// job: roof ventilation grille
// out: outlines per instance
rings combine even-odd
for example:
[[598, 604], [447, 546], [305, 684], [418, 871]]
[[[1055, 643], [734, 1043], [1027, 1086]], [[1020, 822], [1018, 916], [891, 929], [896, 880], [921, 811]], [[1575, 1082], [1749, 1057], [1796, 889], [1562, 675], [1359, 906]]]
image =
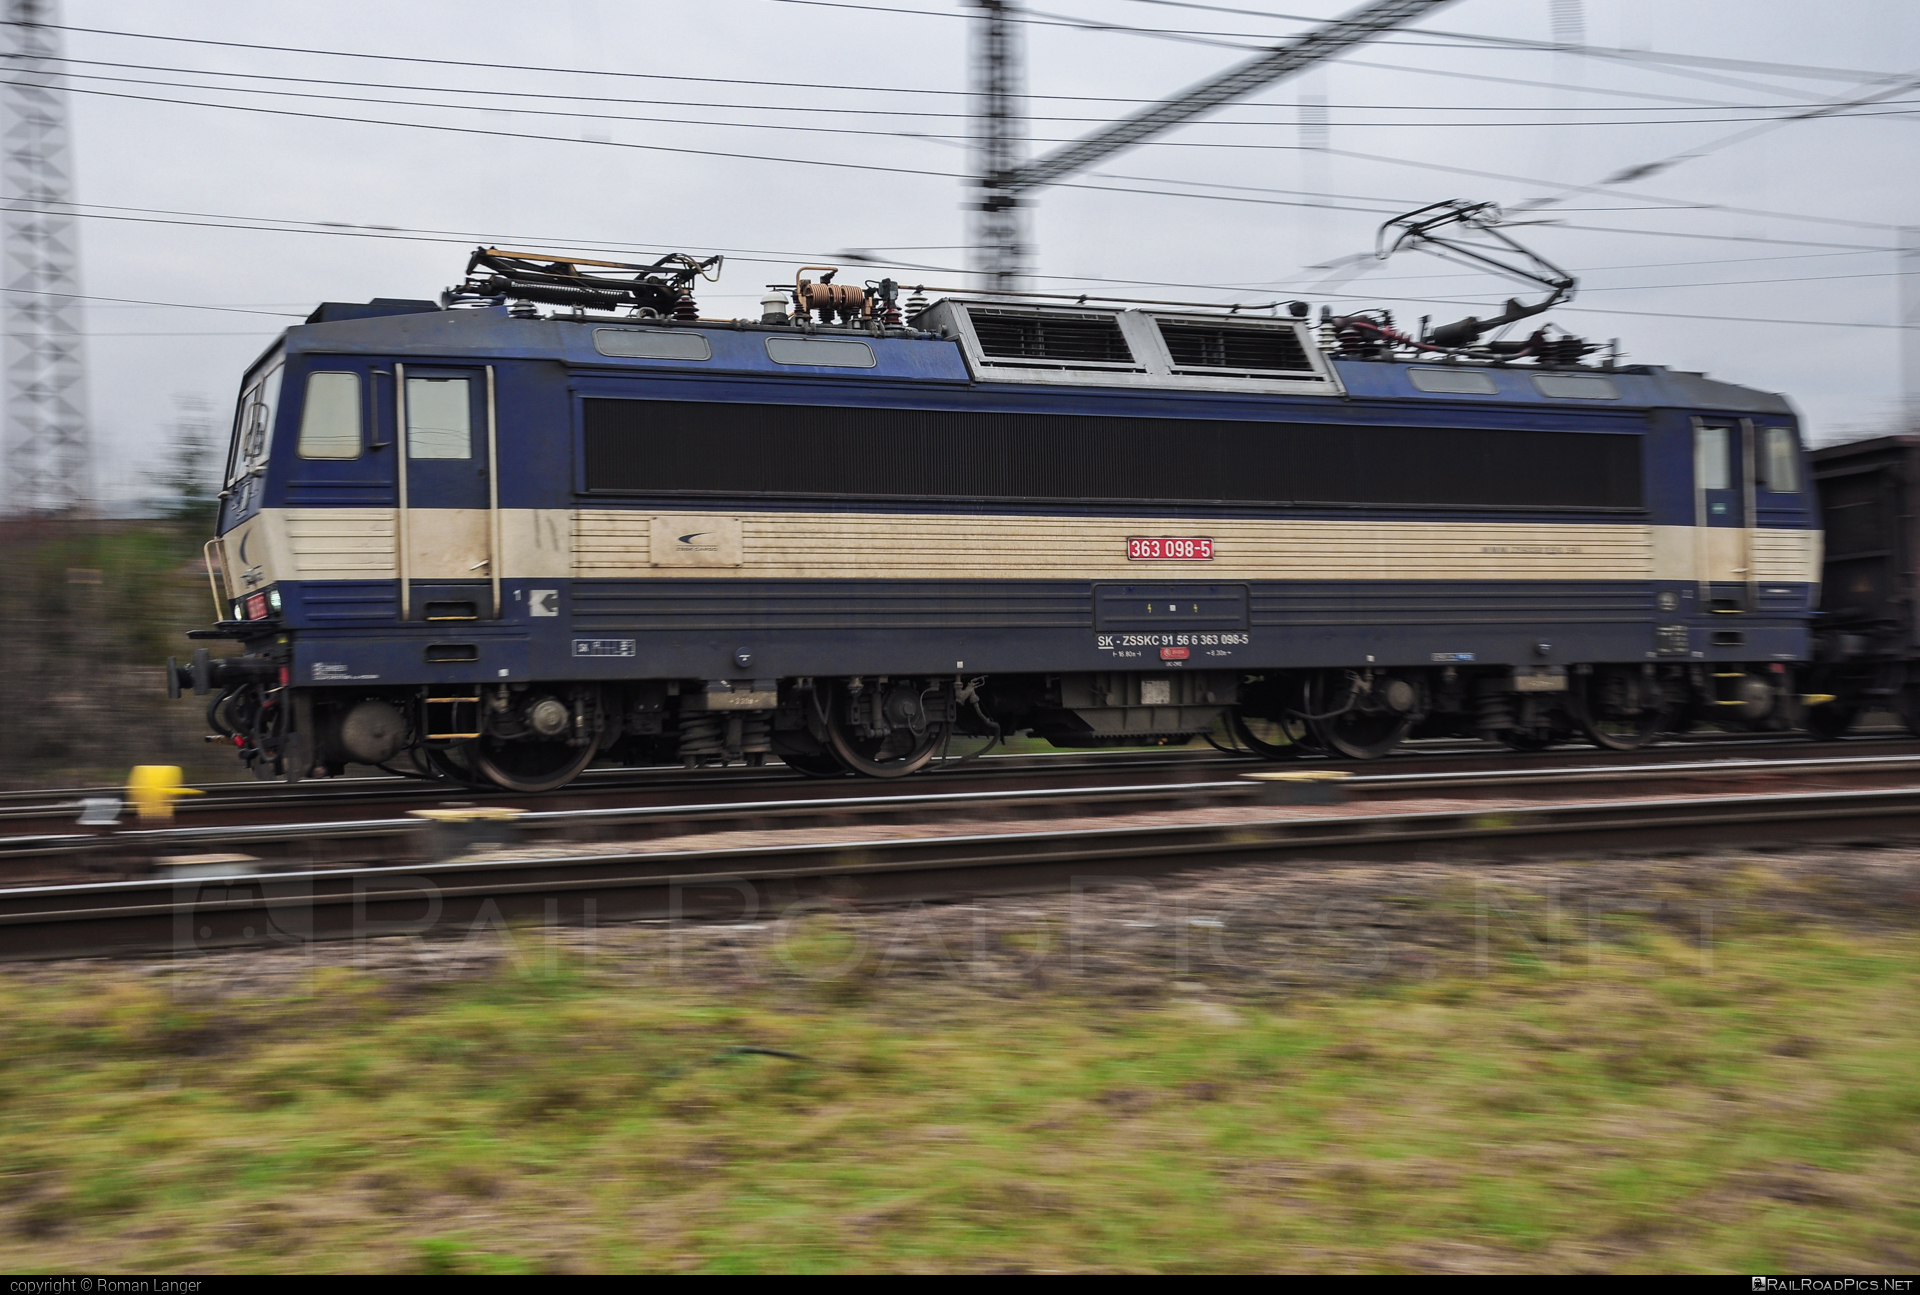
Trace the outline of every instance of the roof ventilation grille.
[[1236, 326], [1161, 319], [1157, 322], [1176, 370], [1194, 369], [1262, 373], [1296, 373], [1313, 377], [1315, 369], [1293, 326]]
[[1135, 360], [1116, 319], [1111, 315], [1001, 311], [972, 308], [968, 314], [983, 355], [991, 362], [1038, 362], [1070, 367], [1085, 365], [1135, 365]]

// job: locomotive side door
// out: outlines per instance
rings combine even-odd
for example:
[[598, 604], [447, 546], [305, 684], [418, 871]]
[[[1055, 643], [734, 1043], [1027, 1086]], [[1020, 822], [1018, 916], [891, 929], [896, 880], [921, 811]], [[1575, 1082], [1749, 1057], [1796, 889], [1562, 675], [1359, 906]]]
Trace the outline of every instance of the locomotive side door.
[[391, 379], [390, 372], [357, 357], [313, 356], [296, 376], [288, 380], [284, 396], [293, 430], [292, 455], [283, 455], [286, 503], [293, 508], [393, 508], [395, 501], [396, 476], [391, 429], [381, 397]]
[[1751, 438], [1740, 420], [1694, 419], [1694, 439], [1696, 564], [1701, 607], [1715, 613], [1737, 613], [1751, 610], [1752, 552], [1750, 521], [1753, 511], [1753, 474]]
[[399, 485], [400, 569], [403, 619], [445, 621], [496, 619], [500, 616], [500, 574], [495, 568], [498, 539], [497, 433], [495, 424], [492, 368], [396, 364], [397, 424], [402, 428]]

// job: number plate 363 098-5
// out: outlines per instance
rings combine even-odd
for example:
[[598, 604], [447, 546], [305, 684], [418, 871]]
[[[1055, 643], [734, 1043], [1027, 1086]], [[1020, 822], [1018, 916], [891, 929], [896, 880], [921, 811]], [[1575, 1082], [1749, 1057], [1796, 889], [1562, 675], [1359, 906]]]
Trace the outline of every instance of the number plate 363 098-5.
[[1214, 544], [1210, 537], [1129, 537], [1127, 543], [1127, 556], [1129, 561], [1211, 561], [1214, 556]]

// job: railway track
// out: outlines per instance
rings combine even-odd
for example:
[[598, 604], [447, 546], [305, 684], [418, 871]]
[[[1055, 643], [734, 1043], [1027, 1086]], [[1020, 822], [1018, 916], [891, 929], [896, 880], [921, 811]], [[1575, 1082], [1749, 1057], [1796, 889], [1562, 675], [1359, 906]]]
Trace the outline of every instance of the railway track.
[[[496, 825], [449, 824], [415, 812], [379, 817], [239, 823], [105, 831], [70, 831], [0, 837], [0, 880], [59, 880], [60, 871], [130, 874], [174, 866], [205, 867], [208, 856], [221, 856], [221, 868], [239, 863], [284, 869], [414, 860], [460, 852], [482, 831], [497, 845], [657, 838], [741, 823], [769, 827], [1021, 819], [1105, 810], [1124, 812], [1252, 804], [1274, 795], [1289, 771], [1255, 771], [1234, 763], [1225, 778], [960, 790], [922, 790], [884, 795], [846, 794], [874, 784], [836, 783], [841, 793], [786, 796], [778, 799], [511, 811], [515, 816]], [[1345, 774], [1338, 785], [1345, 800], [1392, 801], [1416, 797], [1535, 799], [1611, 795], [1635, 786], [1722, 788], [1814, 780], [1872, 786], [1920, 780], [1920, 754], [1850, 755], [1835, 753], [1818, 756], [1592, 764]]]
[[[228, 860], [95, 880], [67, 879], [0, 885], [0, 956], [31, 957], [279, 943], [397, 933], [457, 934], [482, 921], [526, 919], [565, 923], [692, 916], [749, 918], [813, 902], [883, 902], [1067, 886], [1091, 877], [1149, 878], [1198, 866], [1307, 859], [1466, 856], [1496, 860], [1552, 852], [1779, 844], [1787, 841], [1920, 835], [1920, 754], [1832, 754], [1809, 757], [1614, 763], [1610, 765], [1379, 772], [1344, 779], [1347, 805], [1271, 806], [1275, 783], [1257, 777], [1060, 787], [542, 811], [521, 815], [511, 847], [441, 858], [431, 822], [408, 816], [330, 823], [178, 828], [117, 834], [109, 848], [150, 859], [230, 852]], [[17, 860], [84, 857], [99, 841], [14, 841]], [[746, 822], [759, 830], [751, 843], [715, 845], [709, 833]], [[323, 862], [310, 855], [319, 840], [356, 850]], [[1183, 812], [1234, 807], [1230, 822]], [[944, 826], [932, 835], [888, 828], [932, 823]], [[1005, 823], [999, 830], [959, 826], [967, 818]], [[1038, 821], [1051, 814], [1075, 817], [1056, 829]], [[1142, 821], [1142, 810], [1164, 810], [1160, 821]]]
[[1734, 795], [1680, 796], [1388, 812], [1383, 804], [1316, 815], [1279, 814], [1230, 822], [1131, 823], [847, 841], [778, 841], [743, 847], [539, 853], [192, 878], [170, 877], [0, 888], [0, 922], [6, 955], [15, 958], [168, 951], [178, 955], [236, 945], [281, 944], [398, 934], [453, 935], [502, 921], [529, 920], [557, 924], [693, 917], [765, 919], [819, 904], [881, 903], [1140, 881], [1202, 866], [1299, 860], [1465, 857], [1498, 860], [1553, 852], [1746, 846], [1920, 834], [1920, 786]]
[[[831, 799], [874, 784], [851, 780], [809, 780], [778, 766], [769, 768], [593, 770], [562, 791], [535, 795], [469, 789], [449, 784], [382, 776], [298, 784], [239, 782], [201, 784], [175, 807], [179, 819], [199, 825], [273, 824], [295, 818], [314, 823], [357, 819], [380, 807], [427, 808], [454, 802], [476, 802], [533, 810], [563, 810], [781, 799]], [[1844, 754], [1862, 746], [1920, 754], [1920, 742], [1891, 727], [1834, 743], [1814, 745], [1799, 737], [1767, 738], [1729, 734], [1690, 736], [1629, 753], [1567, 747], [1521, 757], [1497, 744], [1453, 741], [1414, 743], [1383, 762], [1310, 760], [1300, 767], [1341, 769], [1363, 776], [1387, 770], [1410, 772], [1508, 768], [1521, 759], [1543, 768], [1615, 766], [1745, 754], [1761, 758], [1806, 759], [1812, 752]], [[993, 755], [914, 778], [910, 786], [982, 792], [1011, 782], [1035, 786], [1095, 786], [1125, 776], [1189, 782], [1225, 778], [1245, 768], [1278, 768], [1246, 757], [1189, 748], [1180, 750]], [[0, 832], [9, 837], [62, 834], [76, 821], [83, 800], [122, 798], [123, 787], [87, 787], [0, 793]]]

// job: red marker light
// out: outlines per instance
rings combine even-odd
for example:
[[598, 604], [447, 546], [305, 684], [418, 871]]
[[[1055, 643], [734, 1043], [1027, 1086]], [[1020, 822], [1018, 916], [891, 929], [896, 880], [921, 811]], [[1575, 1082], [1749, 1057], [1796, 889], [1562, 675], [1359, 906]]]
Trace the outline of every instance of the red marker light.
[[1185, 647], [1166, 647], [1160, 649], [1160, 659], [1165, 660], [1185, 660], [1189, 658], [1190, 650]]

